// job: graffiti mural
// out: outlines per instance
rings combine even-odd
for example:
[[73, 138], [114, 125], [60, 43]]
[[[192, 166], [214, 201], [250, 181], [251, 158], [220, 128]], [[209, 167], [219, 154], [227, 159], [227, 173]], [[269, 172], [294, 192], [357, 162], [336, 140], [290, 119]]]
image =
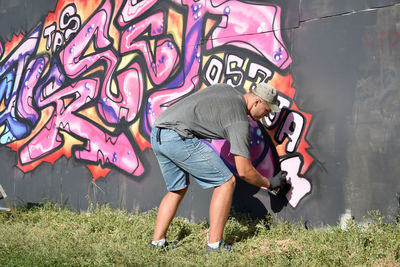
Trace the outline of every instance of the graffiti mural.
[[[288, 68], [292, 62], [282, 28], [283, 15], [281, 6], [274, 4], [227, 0], [110, 1], [59, 0], [55, 9], [37, 27], [27, 34], [14, 35], [12, 39], [0, 44], [0, 142], [17, 152], [18, 158], [17, 167], [24, 172], [32, 171], [43, 162], [53, 163], [62, 156], [71, 157], [89, 168], [94, 178], [105, 177], [112, 168], [136, 178], [146, 171], [141, 158], [142, 151], [151, 147], [149, 139], [152, 123], [167, 108], [187, 95], [215, 83], [227, 83], [248, 91], [261, 81], [269, 82], [278, 89], [281, 112], [265, 118], [259, 122], [251, 122], [251, 152], [253, 163], [262, 174], [269, 177], [279, 169], [286, 170], [292, 187], [285, 196], [292, 207], [296, 207], [301, 199], [312, 190], [305, 174], [314, 159], [307, 153], [306, 135], [312, 116], [299, 109], [294, 101], [295, 90], [292, 86], [293, 80]], [[233, 156], [229, 154], [229, 144], [221, 139], [209, 143], [233, 170]]]

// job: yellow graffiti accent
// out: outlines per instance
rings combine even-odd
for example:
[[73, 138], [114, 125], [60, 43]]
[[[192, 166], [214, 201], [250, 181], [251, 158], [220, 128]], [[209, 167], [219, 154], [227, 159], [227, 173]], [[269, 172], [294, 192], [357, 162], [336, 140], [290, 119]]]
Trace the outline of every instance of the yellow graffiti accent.
[[139, 130], [141, 126], [141, 122], [142, 121], [138, 120], [128, 128], [134, 138], [139, 147], [141, 151], [143, 151], [147, 148], [151, 148], [151, 145], [149, 141], [148, 141], [141, 135]]
[[90, 107], [88, 108], [83, 110], [78, 113], [79, 114], [84, 116], [86, 120], [91, 121], [95, 123], [110, 132], [114, 132], [115, 129], [116, 128], [105, 125], [99, 116], [97, 112], [96, 107]]
[[92, 38], [92, 42], [91, 40], [90, 44], [86, 50], [83, 56], [81, 56], [81, 58], [85, 58], [83, 57], [89, 56], [93, 54], [93, 55], [97, 54], [95, 47], [94, 46], [94, 42]]
[[119, 94], [118, 86], [117, 85], [114, 78], [113, 80], [112, 78], [111, 83], [111, 90], [110, 90], [112, 94], [117, 95]]
[[0, 104], [0, 113], [4, 111], [7, 107], [5, 104], [5, 99], [4, 97]]
[[182, 34], [183, 28], [183, 18], [182, 14], [179, 13], [172, 9], [170, 9], [169, 8], [167, 24], [168, 22], [167, 29], [167, 34], [171, 34], [173, 36], [172, 39], [175, 40], [179, 50], [182, 51], [182, 42], [183, 32]]
[[128, 68], [128, 66], [138, 54], [139, 53], [134, 53], [126, 55], [122, 57], [121, 56], [121, 60], [117, 68], [117, 71], [124, 70]]
[[155, 39], [151, 39], [150, 41], [149, 39], [149, 48], [151, 55], [155, 55], [156, 46], [155, 41]]
[[65, 108], [67, 108], [71, 102], [76, 98], [74, 97], [66, 97], [61, 100], [63, 100], [63, 104]]
[[248, 81], [250, 80], [245, 80], [245, 82], [243, 86], [247, 93], [248, 92], [250, 91], [250, 88], [253, 83], [254, 82]]
[[216, 21], [212, 19], [207, 19], [205, 26], [205, 36], [207, 36], [207, 35], [212, 29], [215, 25]]
[[72, 157], [71, 156], [72, 146], [77, 145], [81, 145], [85, 144], [81, 141], [75, 138], [67, 132], [62, 130], [59, 130], [59, 134], [61, 134], [64, 138], [64, 144], [60, 149], [64, 155], [68, 158]]
[[148, 86], [146, 91], [148, 91], [154, 88], [152, 85], [152, 83], [150, 79], [149, 75], [146, 75], [145, 79], [146, 77], [146, 83]]

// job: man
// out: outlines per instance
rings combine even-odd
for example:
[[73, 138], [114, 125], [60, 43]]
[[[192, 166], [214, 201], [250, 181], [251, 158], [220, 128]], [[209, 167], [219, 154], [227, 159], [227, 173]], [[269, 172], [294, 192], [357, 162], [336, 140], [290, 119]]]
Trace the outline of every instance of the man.
[[204, 188], [214, 188], [210, 204], [209, 213], [210, 226], [208, 236], [207, 252], [221, 249], [223, 232], [230, 211], [235, 184], [235, 177], [215, 151], [199, 139], [224, 139], [230, 142], [230, 151], [234, 156], [238, 176], [250, 184], [274, 190], [284, 185], [286, 181], [286, 173], [281, 171], [270, 179], [263, 176], [254, 168], [251, 162], [249, 149], [250, 127], [248, 116], [257, 121], [271, 112], [279, 112], [276, 89], [265, 83], [260, 83], [254, 90], [243, 95], [234, 88], [226, 84], [216, 84], [195, 93], [172, 105], [155, 120], [151, 134], [151, 143], [161, 169], [168, 191], [160, 204], [152, 243], [150, 247], [167, 247], [166, 233], [180, 203], [188, 189], [189, 181], [188, 173]]

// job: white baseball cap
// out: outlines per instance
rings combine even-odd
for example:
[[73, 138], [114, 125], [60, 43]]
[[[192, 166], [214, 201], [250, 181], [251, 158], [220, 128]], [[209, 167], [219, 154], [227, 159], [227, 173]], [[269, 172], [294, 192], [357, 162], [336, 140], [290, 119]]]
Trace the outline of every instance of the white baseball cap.
[[278, 93], [276, 89], [272, 86], [266, 83], [260, 83], [256, 85], [257, 86], [253, 89], [252, 93], [259, 97], [267, 103], [271, 109], [272, 112], [280, 112], [280, 109], [277, 102]]

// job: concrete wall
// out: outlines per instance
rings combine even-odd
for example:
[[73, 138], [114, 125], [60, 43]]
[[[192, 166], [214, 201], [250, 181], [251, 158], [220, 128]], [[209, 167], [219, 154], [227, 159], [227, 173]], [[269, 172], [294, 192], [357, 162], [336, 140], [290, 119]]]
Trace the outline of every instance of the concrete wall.
[[[112, 207], [144, 211], [157, 206], [166, 191], [159, 168], [149, 143], [149, 133], [153, 120], [168, 106], [189, 94], [219, 81], [249, 90], [260, 81], [268, 81], [279, 89], [282, 112], [252, 125], [252, 140], [251, 151], [253, 163], [262, 174], [270, 176], [279, 169], [288, 170], [290, 186], [275, 196], [238, 180], [233, 207], [254, 217], [264, 217], [269, 213], [290, 220], [302, 220], [311, 225], [336, 224], [345, 214], [360, 221], [371, 210], [379, 210], [391, 221], [399, 214], [400, 170], [399, 112], [400, 12], [400, 1], [347, 1], [343, 0], [243, 1], [206, 0], [200, 1], [143, 1], [136, 4], [131, 1], [29, 1], [0, 1], [0, 112], [0, 182], [7, 191], [10, 200], [16, 205], [49, 200], [80, 210], [86, 210], [90, 202], [109, 203]], [[207, 218], [211, 190], [203, 190], [193, 181], [178, 213], [193, 220]], [[210, 144], [232, 168], [232, 160], [226, 141], [215, 141]]]

